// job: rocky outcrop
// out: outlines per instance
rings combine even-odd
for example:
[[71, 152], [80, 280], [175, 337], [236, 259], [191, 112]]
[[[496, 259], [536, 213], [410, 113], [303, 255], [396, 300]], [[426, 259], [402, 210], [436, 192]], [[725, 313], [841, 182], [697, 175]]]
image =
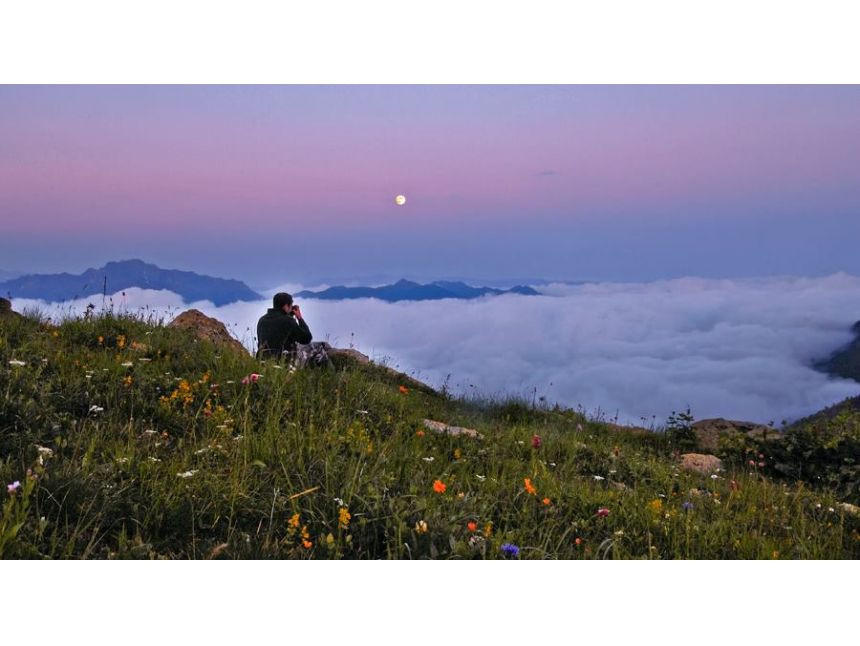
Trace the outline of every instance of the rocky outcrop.
[[483, 435], [479, 433], [474, 429], [463, 427], [453, 426], [440, 422], [428, 419], [424, 419], [423, 422], [425, 428], [437, 433], [455, 436], [460, 435], [464, 435], [478, 439], [482, 439]]
[[19, 313], [13, 311], [11, 301], [5, 298], [0, 298], [0, 319], [7, 318], [17, 318], [21, 316]]
[[685, 470], [708, 475], [722, 469], [722, 461], [714, 455], [697, 453], [689, 453], [680, 455], [680, 467]]
[[216, 319], [209, 317], [195, 309], [190, 309], [178, 315], [168, 326], [170, 328], [191, 330], [198, 339], [208, 341], [220, 347], [248, 355], [246, 348], [229, 333], [225, 325]]
[[700, 420], [692, 425], [700, 450], [713, 452], [718, 450], [720, 435], [735, 435], [742, 434], [754, 439], [763, 440], [778, 440], [782, 437], [779, 431], [769, 426], [750, 422], [729, 420], [722, 418]]

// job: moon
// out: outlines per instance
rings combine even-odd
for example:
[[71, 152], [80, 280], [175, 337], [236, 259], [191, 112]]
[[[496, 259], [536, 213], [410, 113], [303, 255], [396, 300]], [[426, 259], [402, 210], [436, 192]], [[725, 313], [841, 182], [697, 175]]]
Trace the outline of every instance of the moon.
[[406, 197], [401, 194], [396, 196], [394, 200], [396, 204], [396, 205], [401, 206], [405, 204], [406, 202]]

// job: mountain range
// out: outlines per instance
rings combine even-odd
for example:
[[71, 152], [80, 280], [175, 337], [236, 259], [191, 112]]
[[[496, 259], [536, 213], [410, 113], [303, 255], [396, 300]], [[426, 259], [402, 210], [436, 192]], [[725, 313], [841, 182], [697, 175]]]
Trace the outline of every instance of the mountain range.
[[254, 291], [241, 281], [207, 276], [188, 271], [162, 269], [155, 265], [135, 259], [108, 263], [100, 268], [90, 268], [80, 274], [61, 273], [57, 274], [34, 274], [17, 277], [0, 283], [0, 294], [13, 298], [25, 298], [40, 299], [49, 302], [59, 302], [101, 294], [111, 294], [134, 287], [155, 290], [167, 290], [180, 295], [187, 302], [207, 300], [218, 306], [237, 301], [253, 301], [262, 300], [263, 296]]
[[327, 300], [337, 300], [367, 298], [376, 298], [387, 302], [436, 300], [452, 298], [457, 299], [471, 299], [489, 295], [497, 295], [511, 293], [523, 295], [537, 295], [541, 293], [529, 287], [520, 285], [505, 290], [488, 287], [474, 287], [462, 282], [440, 281], [424, 284], [403, 279], [393, 284], [376, 287], [357, 287], [335, 286], [319, 291], [304, 290], [295, 295], [299, 297]]

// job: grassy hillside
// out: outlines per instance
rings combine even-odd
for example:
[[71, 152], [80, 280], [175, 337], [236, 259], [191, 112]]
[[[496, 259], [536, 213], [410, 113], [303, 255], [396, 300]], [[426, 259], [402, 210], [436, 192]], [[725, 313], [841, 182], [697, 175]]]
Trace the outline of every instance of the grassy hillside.
[[[107, 315], [50, 326], [31, 318], [0, 321], [0, 528], [0, 556], [7, 558], [633, 558], [854, 558], [860, 555], [860, 523], [830, 490], [787, 479], [773, 481], [767, 477], [767, 454], [710, 477], [679, 471], [670, 438], [663, 434], [617, 430], [567, 409], [536, 410], [520, 402], [474, 402], [402, 387], [395, 376], [373, 366], [345, 365], [333, 370], [293, 371], [221, 350], [156, 322]], [[422, 427], [424, 417], [478, 429], [484, 439], [439, 435]]]

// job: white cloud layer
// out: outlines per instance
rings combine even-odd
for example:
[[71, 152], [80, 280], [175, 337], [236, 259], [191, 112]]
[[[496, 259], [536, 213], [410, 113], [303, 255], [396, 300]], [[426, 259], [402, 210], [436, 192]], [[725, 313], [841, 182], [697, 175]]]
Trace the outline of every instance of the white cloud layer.
[[[556, 402], [636, 423], [656, 416], [658, 423], [674, 410], [690, 407], [696, 419], [718, 416], [764, 422], [797, 418], [860, 392], [860, 385], [852, 381], [828, 378], [808, 365], [852, 338], [848, 327], [860, 317], [860, 277], [838, 274], [821, 278], [777, 278], [736, 280], [680, 279], [646, 283], [603, 283], [575, 286], [560, 284], [539, 287], [546, 295], [535, 297], [508, 295], [480, 299], [387, 303], [374, 299], [343, 301], [303, 300], [301, 305], [316, 340], [327, 340], [337, 346], [353, 345], [375, 359], [390, 358], [390, 364], [437, 386], [449, 376], [452, 390], [487, 396], [545, 397], [549, 403]], [[270, 303], [236, 303], [216, 308], [209, 301], [184, 305], [180, 297], [170, 292], [127, 289], [125, 301], [115, 295], [113, 304], [133, 310], [143, 306], [172, 315], [192, 306], [220, 319], [248, 346], [253, 347], [256, 321]], [[16, 309], [37, 306], [51, 315], [83, 309], [89, 301], [101, 306], [101, 296], [58, 306], [20, 299], [15, 302]]]

